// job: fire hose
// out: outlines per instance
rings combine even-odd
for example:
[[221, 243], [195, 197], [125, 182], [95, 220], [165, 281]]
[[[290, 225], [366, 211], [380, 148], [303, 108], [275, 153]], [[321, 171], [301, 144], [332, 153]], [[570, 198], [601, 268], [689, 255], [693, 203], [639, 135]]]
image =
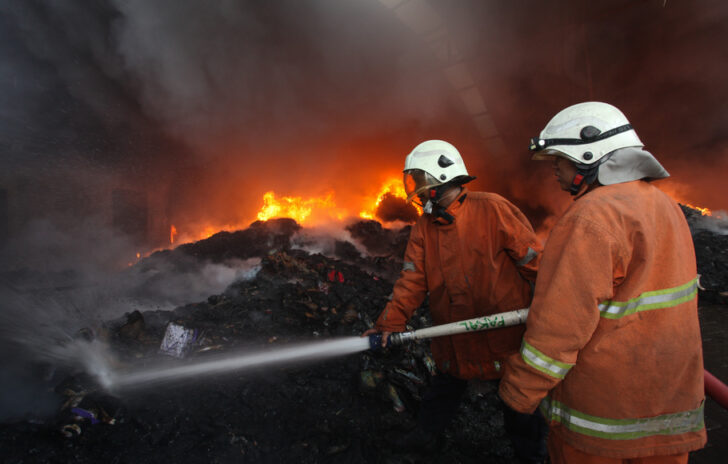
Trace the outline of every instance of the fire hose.
[[[430, 327], [407, 332], [393, 333], [388, 338], [387, 345], [397, 346], [418, 340], [473, 332], [508, 327], [525, 323], [529, 309], [525, 308], [516, 310]], [[704, 369], [704, 383], [705, 393], [724, 408], [728, 410], [728, 386], [709, 372]], [[369, 335], [370, 349], [375, 350], [380, 349], [382, 345], [382, 333]]]
[[[453, 335], [484, 330], [506, 327], [525, 323], [529, 309], [525, 308], [512, 311], [501, 313], [430, 327], [408, 332], [393, 333], [388, 337], [387, 345], [401, 345], [416, 340], [433, 338], [443, 336]], [[369, 340], [371, 349], [376, 349], [382, 346], [382, 334], [378, 333], [369, 336]]]

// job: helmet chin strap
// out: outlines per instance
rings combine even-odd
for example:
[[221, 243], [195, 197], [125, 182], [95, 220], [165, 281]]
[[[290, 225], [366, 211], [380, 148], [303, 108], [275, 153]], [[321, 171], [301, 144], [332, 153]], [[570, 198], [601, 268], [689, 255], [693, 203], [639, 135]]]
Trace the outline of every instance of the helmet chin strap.
[[595, 164], [597, 165], [592, 165], [576, 164], [577, 172], [571, 182], [569, 189], [570, 195], [577, 195], [584, 184], [589, 185], [593, 183], [596, 180], [600, 163]]
[[440, 205], [439, 202], [445, 189], [446, 183], [437, 187], [430, 189], [428, 193], [429, 198], [428, 201], [432, 205], [432, 209], [431, 213], [437, 218], [442, 218], [449, 224], [454, 223], [454, 218], [451, 214], [447, 213], [445, 208]]
[[579, 173], [577, 173], [572, 180], [571, 184], [569, 187], [569, 191], [571, 195], [576, 195], [581, 189], [585, 178], [583, 174]]

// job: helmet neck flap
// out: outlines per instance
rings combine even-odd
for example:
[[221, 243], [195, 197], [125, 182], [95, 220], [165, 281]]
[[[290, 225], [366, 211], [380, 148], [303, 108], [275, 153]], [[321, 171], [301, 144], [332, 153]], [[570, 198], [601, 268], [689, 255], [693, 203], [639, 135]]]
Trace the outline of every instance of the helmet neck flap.
[[669, 176], [659, 163], [650, 153], [643, 150], [643, 144], [624, 114], [617, 108], [609, 104], [601, 102], [584, 102], [566, 108], [555, 115], [549, 122], [538, 137], [532, 138], [529, 148], [533, 154], [532, 159], [537, 160], [546, 159], [557, 156], [570, 160], [576, 167], [577, 173], [571, 183], [569, 190], [572, 195], [578, 194], [584, 185], [590, 185], [598, 179], [601, 184], [605, 185], [647, 178], [657, 179]]

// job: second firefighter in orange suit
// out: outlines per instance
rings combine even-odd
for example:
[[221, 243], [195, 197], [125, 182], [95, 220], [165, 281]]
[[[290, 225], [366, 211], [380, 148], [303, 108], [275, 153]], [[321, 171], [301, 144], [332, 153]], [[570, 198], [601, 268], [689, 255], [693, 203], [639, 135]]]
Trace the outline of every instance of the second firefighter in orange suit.
[[605, 103], [589, 102], [571, 106], [555, 116], [531, 146], [535, 159], [552, 158], [556, 175], [563, 190], [571, 191], [577, 199], [553, 228], [546, 244], [521, 350], [509, 359], [499, 393], [508, 405], [519, 412], [531, 412], [539, 406], [550, 423], [549, 450], [552, 464], [687, 463], [689, 451], [701, 448], [705, 443], [702, 345], [697, 314], [697, 289], [695, 257], [691, 235], [684, 216], [678, 205], [649, 181], [669, 175], [649, 152], [643, 151], [641, 141], [621, 111]]
[[[386, 334], [405, 331], [407, 322], [428, 295], [432, 322], [437, 325], [528, 307], [540, 257], [541, 245], [530, 224], [520, 210], [501, 196], [491, 193], [469, 191], [462, 185], [472, 180], [457, 149], [446, 141], [430, 140], [419, 145], [406, 157], [404, 181], [409, 200], [419, 200], [425, 211], [413, 227], [405, 254], [402, 273], [394, 286], [391, 302], [385, 307], [375, 324], [375, 330]], [[436, 338], [431, 341], [432, 354], [441, 373], [433, 379], [433, 386], [422, 405], [418, 428], [412, 433], [423, 435], [422, 440], [432, 442], [431, 436], [441, 432], [455, 414], [468, 379], [494, 380], [501, 377], [503, 360], [519, 349], [524, 327], [518, 326], [493, 331]], [[515, 441], [529, 441], [535, 458], [522, 462], [539, 462], [541, 454], [545, 455], [544, 427], [537, 427], [538, 432], [535, 437]], [[516, 452], [525, 452], [529, 445], [518, 443]], [[507, 430], [511, 422], [506, 418]]]

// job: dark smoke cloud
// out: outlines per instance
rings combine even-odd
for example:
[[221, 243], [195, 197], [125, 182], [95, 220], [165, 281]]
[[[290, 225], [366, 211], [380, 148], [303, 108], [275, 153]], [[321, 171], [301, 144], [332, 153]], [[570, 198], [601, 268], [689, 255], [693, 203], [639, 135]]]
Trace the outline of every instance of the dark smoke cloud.
[[[114, 23], [114, 37], [125, 68], [137, 82], [142, 104], [147, 112], [161, 119], [171, 132], [187, 140], [200, 152], [212, 156], [228, 155], [220, 150], [273, 150], [275, 156], [296, 162], [303, 156], [326, 161], [332, 153], [317, 153], [328, 144], [320, 141], [341, 131], [349, 136], [366, 135], [385, 128], [394, 117], [409, 119], [433, 119], [443, 108], [442, 77], [416, 74], [417, 69], [403, 69], [402, 54], [409, 52], [404, 32], [391, 27], [395, 20], [378, 2], [341, 2], [333, 1], [223, 2], [205, 3], [185, 1], [114, 1], [121, 15]], [[260, 164], [262, 154], [245, 154], [248, 165]]]
[[3, 24], [0, 51], [3, 57], [3, 70], [0, 85], [7, 100], [3, 108], [4, 128], [1, 141], [11, 149], [2, 156], [14, 155], [24, 157], [27, 163], [29, 156], [41, 158], [69, 157], [71, 152], [89, 160], [116, 162], [123, 156], [125, 163], [139, 151], [138, 146], [153, 138], [147, 121], [140, 112], [137, 99], [130, 85], [130, 76], [124, 71], [121, 56], [114, 51], [115, 46], [109, 41], [109, 30], [116, 12], [102, 2], [47, 2], [29, 1], [25, 2], [5, 2], [0, 7], [0, 20]]
[[[593, 6], [570, 0], [547, 4], [532, 0], [508, 3], [488, 1], [431, 2], [468, 65], [505, 146], [505, 157], [494, 158], [491, 141], [478, 139], [473, 123], [442, 76], [443, 65], [433, 58], [424, 38], [409, 30], [387, 6], [396, 2], [285, 1], [269, 2], [126, 1], [76, 2], [8, 2], [1, 7], [4, 40], [1, 87], [8, 101], [3, 118], [11, 123], [1, 142], [23, 146], [3, 154], [27, 160], [25, 146], [39, 147], [40, 157], [57, 147], [73, 147], [86, 158], [107, 161], [138, 157], [142, 166], [154, 165], [153, 174], [184, 185], [178, 210], [202, 212], [195, 198], [210, 194], [207, 208], [228, 197], [248, 210], [255, 207], [261, 189], [290, 190], [362, 187], [362, 180], [342, 182], [344, 166], [399, 170], [403, 155], [422, 138], [446, 138], [462, 149], [479, 181], [475, 186], [529, 201], [518, 195], [522, 171], [530, 170], [524, 146], [556, 111], [572, 103], [597, 98], [623, 107], [647, 143], [670, 169], [674, 160], [705, 155], [725, 143], [725, 76], [723, 35], [728, 9], [722, 2], [704, 0], [699, 5], [654, 0], [640, 3], [606, 2]], [[159, 149], [160, 130], [190, 147], [191, 161], [181, 149]], [[299, 175], [281, 175], [282, 164]], [[376, 139], [379, 146], [366, 149]], [[705, 190], [718, 188], [714, 181]]]
[[[564, 202], [546, 170], [529, 162], [525, 147], [529, 137], [537, 134], [552, 115], [569, 104], [592, 99], [612, 102], [624, 110], [647, 145], [665, 165], [689, 200], [725, 210], [720, 178], [709, 167], [724, 157], [727, 89], [724, 33], [728, 18], [728, 6], [718, 0], [704, 0], [696, 4], [669, 1], [607, 2], [591, 5], [572, 0], [504, 2], [467, 0], [458, 2], [410, 1], [432, 6], [468, 68], [498, 131], [498, 140], [482, 140], [462, 102], [442, 74], [445, 66], [430, 50], [427, 35], [416, 33], [404, 24], [394, 2], [292, 1], [155, 1], [129, 0], [44, 2], [31, 0], [0, 5], [0, 89], [2, 93], [0, 143], [5, 170], [0, 179], [14, 194], [19, 188], [15, 171], [31, 182], [38, 171], [58, 172], [57, 166], [74, 166], [69, 171], [90, 171], [84, 182], [103, 169], [108, 183], [149, 192], [161, 221], [237, 223], [257, 211], [263, 190], [320, 195], [335, 189], [339, 203], [357, 200], [363, 191], [382, 181], [374, 173], [400, 171], [404, 155], [423, 138], [444, 138], [460, 148], [476, 181], [471, 186], [507, 195], [538, 222], [563, 209]], [[499, 142], [505, 146], [498, 156], [492, 148]]]
[[387, 192], [382, 198], [381, 202], [377, 208], [376, 212], [376, 216], [383, 221], [388, 222], [400, 221], [408, 223], [415, 222], [419, 214], [415, 207], [411, 204], [407, 203], [404, 199], [395, 196]]
[[[562, 210], [559, 192], [549, 173], [529, 162], [526, 148], [529, 138], [538, 134], [553, 115], [571, 104], [593, 100], [610, 102], [623, 110], [646, 145], [673, 175], [672, 182], [685, 186], [683, 200], [723, 209], [728, 206], [717, 167], [723, 164], [728, 136], [725, 123], [728, 88], [723, 84], [728, 78], [728, 66], [724, 57], [728, 49], [725, 34], [728, 23], [728, 4], [715, 0], [692, 2], [660, 1], [628, 2], [582, 2], [563, 0], [554, 2], [523, 1], [515, 2], [459, 2], [453, 13], [461, 23], [463, 40], [471, 44], [472, 57], [481, 64], [476, 70], [485, 100], [490, 106], [509, 153], [507, 159], [491, 160], [492, 168], [501, 174], [500, 180], [490, 177], [486, 188], [496, 190], [517, 201], [536, 217], [544, 206], [551, 213]], [[525, 178], [528, 188], [521, 186]]]

